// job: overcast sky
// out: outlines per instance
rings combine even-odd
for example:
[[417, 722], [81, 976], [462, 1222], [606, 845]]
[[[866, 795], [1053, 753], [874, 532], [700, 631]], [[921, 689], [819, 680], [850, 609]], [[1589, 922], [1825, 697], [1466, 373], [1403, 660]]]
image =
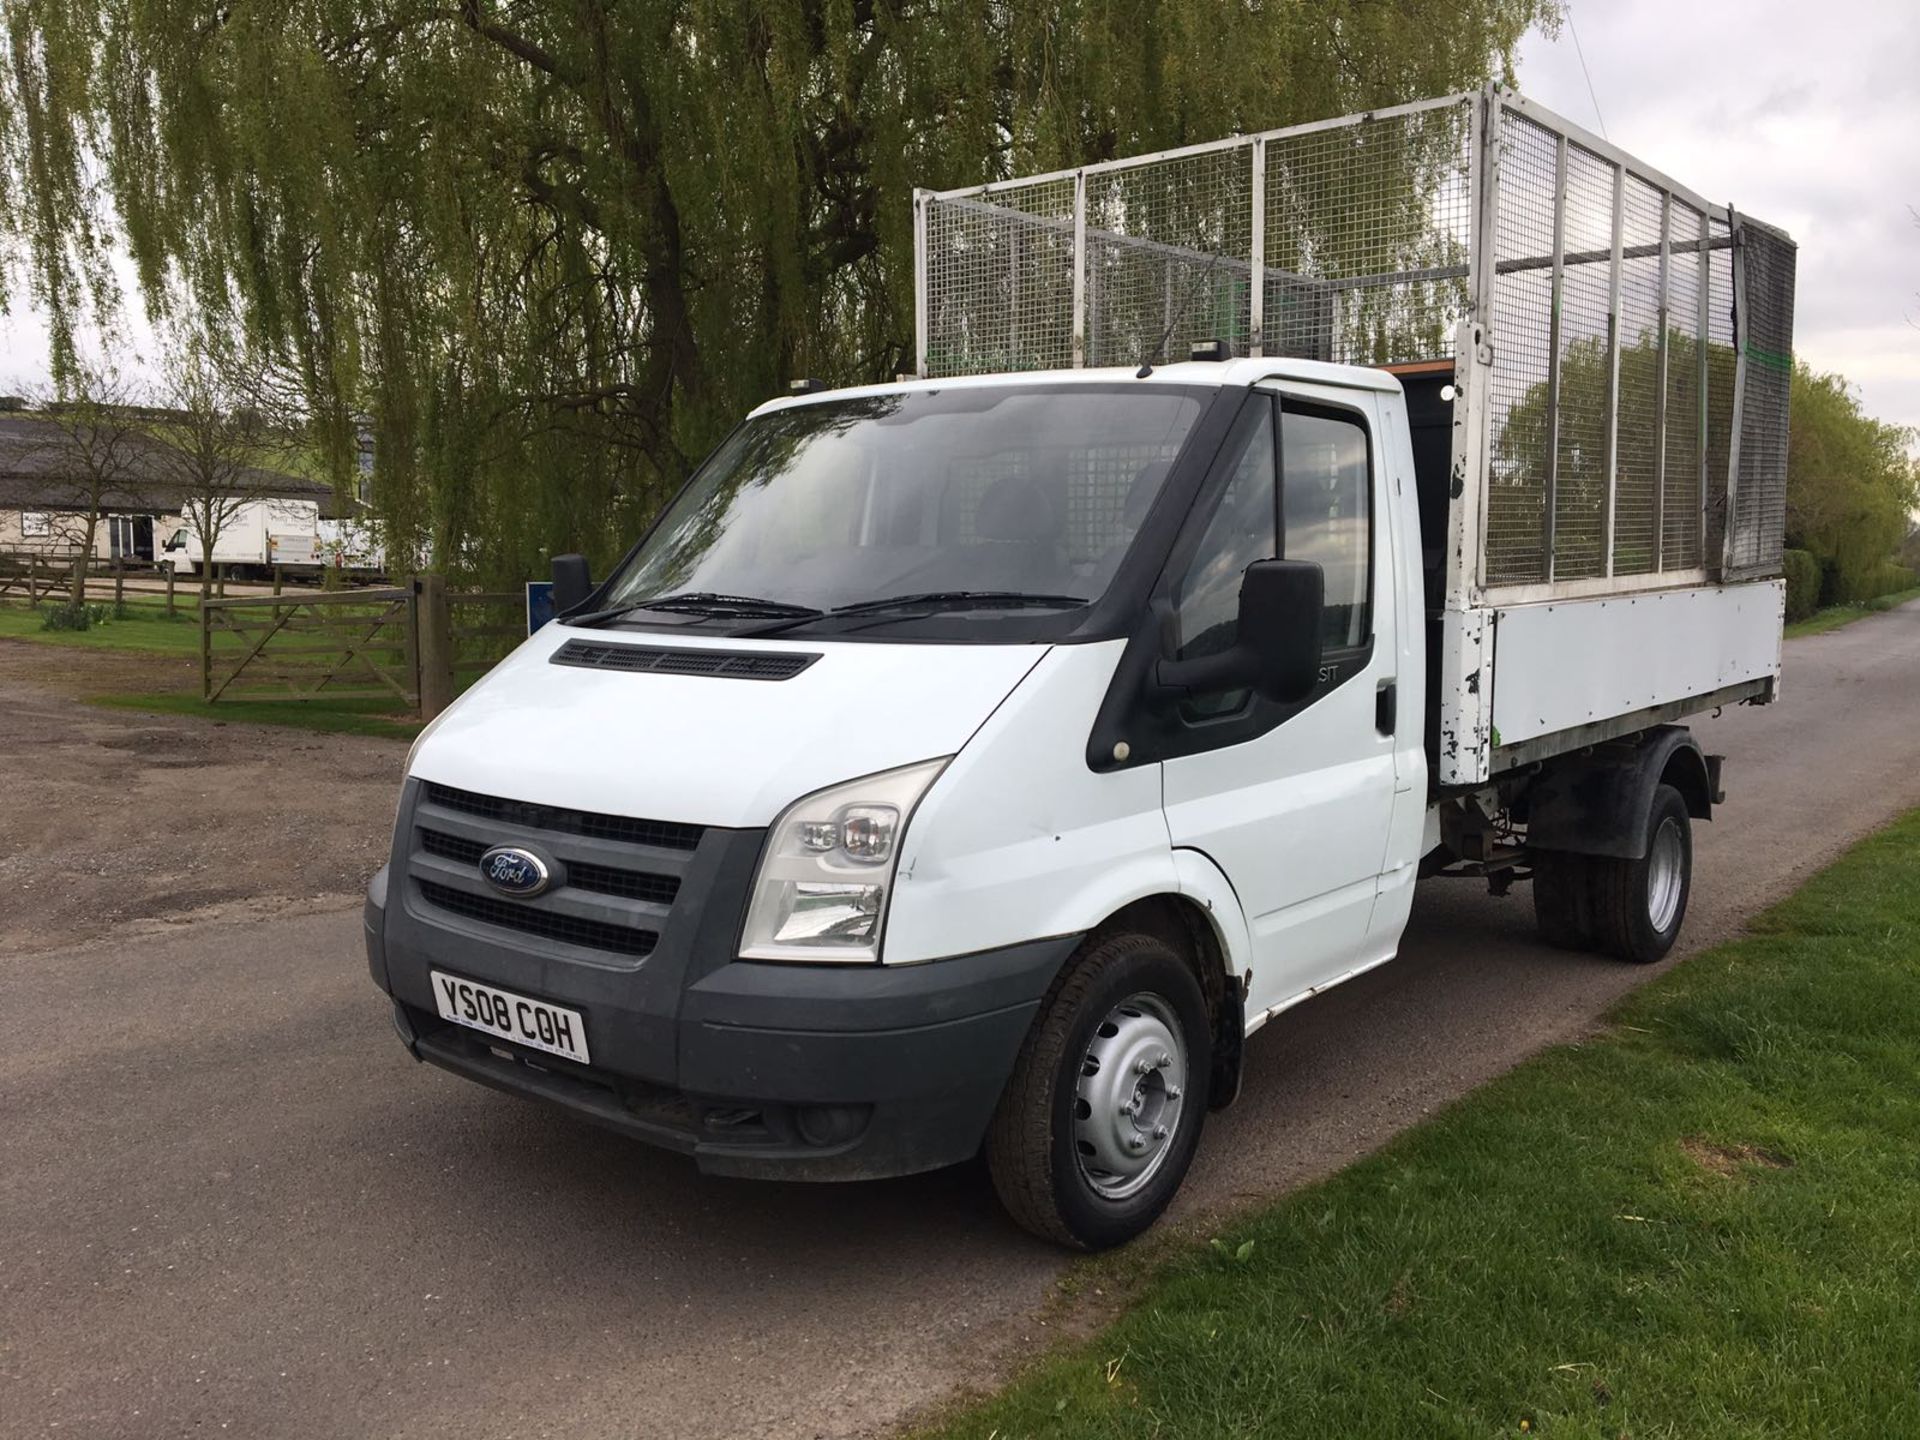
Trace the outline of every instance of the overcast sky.
[[[1920, 3], [1897, 0], [1572, 0], [1573, 30], [1563, 24], [1558, 38], [1527, 36], [1517, 62], [1520, 91], [1575, 122], [1597, 131], [1595, 100], [1609, 140], [1702, 194], [1786, 229], [1798, 241], [1795, 353], [1818, 368], [1839, 371], [1855, 382], [1868, 413], [1903, 426], [1920, 427], [1920, 227], [1912, 211], [1920, 208]], [[1593, 97], [1581, 72], [1573, 29], [1591, 75]]]
[[[1572, 23], [1553, 40], [1530, 34], [1520, 50], [1519, 79], [1522, 92], [1612, 141], [1715, 201], [1731, 204], [1788, 230], [1799, 243], [1795, 346], [1800, 357], [1854, 380], [1870, 414], [1920, 429], [1920, 229], [1912, 210], [1920, 207], [1920, 3], [1902, 0], [1573, 0]], [[31, 312], [0, 317], [0, 387], [13, 388], [45, 378], [45, 328]], [[135, 320], [132, 339], [151, 362], [153, 337]], [[1592, 79], [1592, 99], [1575, 51], [1576, 28]]]

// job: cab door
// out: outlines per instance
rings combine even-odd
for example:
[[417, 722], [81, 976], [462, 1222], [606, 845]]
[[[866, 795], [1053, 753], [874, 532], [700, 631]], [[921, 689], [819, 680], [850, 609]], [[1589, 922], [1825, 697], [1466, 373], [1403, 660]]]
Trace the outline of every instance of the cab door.
[[1166, 642], [1179, 659], [1211, 654], [1235, 644], [1239, 577], [1254, 560], [1276, 557], [1317, 562], [1325, 575], [1320, 682], [1304, 701], [1285, 705], [1242, 691], [1193, 696], [1179, 706], [1163, 764], [1164, 806], [1173, 845], [1205, 852], [1232, 882], [1252, 932], [1253, 962], [1247, 1005], [1249, 1018], [1377, 959], [1368, 931], [1395, 806], [1396, 615], [1386, 527], [1377, 520], [1387, 510], [1372, 393], [1255, 389], [1197, 502], [1185, 540], [1175, 548], [1163, 594], [1171, 609]]

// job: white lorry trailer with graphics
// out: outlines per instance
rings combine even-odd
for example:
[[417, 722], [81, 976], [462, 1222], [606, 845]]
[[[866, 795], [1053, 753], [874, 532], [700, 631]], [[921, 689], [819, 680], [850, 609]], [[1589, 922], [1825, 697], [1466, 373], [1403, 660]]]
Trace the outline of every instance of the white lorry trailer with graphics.
[[[1668, 953], [1687, 909], [1692, 829], [1722, 799], [1719, 767], [1675, 721], [1707, 708], [1774, 697], [1781, 644], [1779, 557], [1793, 251], [1785, 237], [1717, 206], [1503, 89], [916, 202], [920, 379], [778, 399], [743, 421], [602, 585], [573, 557], [555, 563], [560, 615], [427, 728], [410, 756], [391, 857], [368, 894], [366, 949], [403, 1041], [416, 1057], [690, 1155], [710, 1173], [828, 1180], [899, 1174], [984, 1156], [1017, 1220], [1068, 1245], [1106, 1246], [1148, 1226], [1182, 1181], [1208, 1112], [1236, 1096], [1243, 1041], [1286, 1007], [1395, 955], [1418, 877], [1441, 869], [1529, 883], [1545, 938], [1640, 963]], [[1179, 364], [1142, 361], [1216, 336]]]
[[[298, 566], [316, 564], [314, 546], [321, 524], [317, 501], [267, 496], [235, 503], [216, 534], [211, 560], [215, 565], [228, 567], [230, 573], [263, 573], [276, 565]], [[170, 567], [179, 575], [195, 575], [208, 559], [202, 537], [191, 517], [184, 517], [156, 551], [156, 564]]]

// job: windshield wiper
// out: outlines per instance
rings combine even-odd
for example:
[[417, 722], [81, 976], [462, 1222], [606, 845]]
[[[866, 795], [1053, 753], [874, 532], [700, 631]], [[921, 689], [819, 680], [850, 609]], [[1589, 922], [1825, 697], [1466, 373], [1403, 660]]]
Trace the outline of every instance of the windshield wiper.
[[789, 619], [796, 622], [819, 617], [823, 612], [815, 608], [783, 601], [713, 592], [685, 592], [625, 604], [577, 616], [561, 616], [564, 623], [575, 626], [598, 625], [640, 610], [647, 610], [717, 616], [732, 615]]
[[753, 636], [768, 635], [796, 627], [812, 620], [886, 613], [895, 609], [925, 611], [1039, 607], [1060, 609], [1083, 607], [1091, 603], [1086, 597], [1001, 590], [951, 590], [918, 593], [881, 598], [834, 607], [823, 612], [783, 619], [744, 633]]

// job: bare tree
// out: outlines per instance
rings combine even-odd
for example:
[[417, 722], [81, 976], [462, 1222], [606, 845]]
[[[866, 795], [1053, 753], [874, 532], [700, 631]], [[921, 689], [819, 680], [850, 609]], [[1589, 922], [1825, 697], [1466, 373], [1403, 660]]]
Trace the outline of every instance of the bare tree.
[[209, 597], [213, 581], [213, 558], [221, 534], [248, 503], [271, 498], [282, 478], [261, 468], [291, 445], [288, 428], [282, 424], [261, 369], [252, 362], [190, 342], [174, 353], [162, 393], [166, 413], [155, 429], [166, 442], [158, 462], [179, 494], [185, 527], [201, 545], [200, 586], [202, 601]]
[[151, 478], [151, 443], [143, 432], [136, 390], [109, 365], [96, 369], [82, 367], [68, 377], [60, 390], [35, 397], [36, 418], [44, 428], [44, 440], [32, 459], [48, 480], [50, 530], [74, 552], [69, 603], [76, 608], [84, 604], [87, 569], [95, 550], [100, 520], [112, 501], [137, 494]]

